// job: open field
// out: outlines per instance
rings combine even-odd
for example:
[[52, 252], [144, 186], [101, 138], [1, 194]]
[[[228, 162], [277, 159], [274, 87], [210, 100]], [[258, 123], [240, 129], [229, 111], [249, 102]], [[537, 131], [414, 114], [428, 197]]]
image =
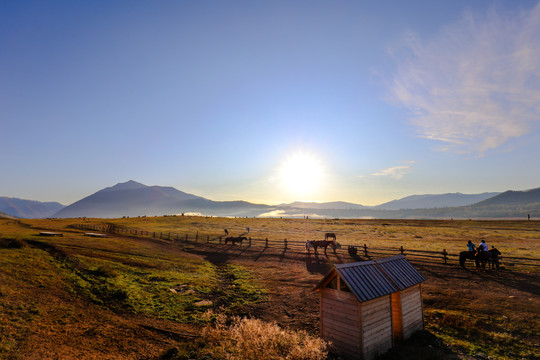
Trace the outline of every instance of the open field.
[[[452, 255], [464, 250], [467, 239], [477, 243], [483, 238], [489, 246], [494, 245], [506, 256], [540, 259], [540, 223], [535, 221], [465, 221], [241, 219], [168, 216], [147, 218], [101, 219], [0, 220], [0, 359], [53, 358], [118, 359], [159, 359], [167, 350], [177, 349], [170, 359], [204, 358], [205, 348], [197, 341], [202, 329], [220, 314], [247, 316], [278, 324], [294, 331], [306, 331], [315, 337], [318, 333], [318, 296], [311, 290], [332, 264], [352, 261], [345, 246], [334, 254], [307, 255], [298, 244], [308, 239], [322, 239], [325, 232], [335, 232], [342, 245], [367, 245], [374, 249], [419, 249], [429, 251], [447, 250]], [[538, 266], [509, 265], [498, 271], [475, 272], [471, 262], [466, 270], [459, 268], [455, 257], [445, 266], [441, 260], [417, 259], [411, 255], [410, 260], [428, 280], [423, 284], [426, 331], [385, 357], [391, 359], [417, 359], [420, 352], [424, 359], [488, 358], [499, 359], [540, 359], [540, 283]], [[250, 247], [219, 244], [217, 239], [224, 234], [224, 229], [234, 236], [246, 233], [254, 239], [267, 239], [276, 242], [286, 239], [291, 242], [288, 250], [278, 246], [265, 247], [256, 242]], [[76, 229], [81, 226], [108, 226], [136, 230], [137, 234], [108, 234], [105, 238], [85, 236], [88, 231]], [[154, 234], [187, 234], [191, 241], [164, 240]], [[40, 231], [59, 232], [61, 237], [38, 236]]]

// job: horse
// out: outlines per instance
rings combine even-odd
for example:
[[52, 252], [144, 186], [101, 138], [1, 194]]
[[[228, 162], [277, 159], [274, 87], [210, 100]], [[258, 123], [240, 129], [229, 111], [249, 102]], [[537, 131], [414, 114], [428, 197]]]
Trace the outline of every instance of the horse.
[[232, 245], [234, 245], [237, 243], [239, 243], [241, 245], [244, 240], [247, 240], [247, 237], [241, 236], [239, 237], [226, 237], [225, 240], [225, 244], [228, 244], [226, 243], [231, 242]]
[[476, 269], [480, 269], [485, 270], [486, 263], [488, 263], [491, 268], [492, 253], [489, 251], [478, 251], [476, 254], [475, 265], [476, 263]]
[[490, 264], [491, 268], [495, 268], [499, 269], [500, 266], [499, 261], [499, 256], [503, 254], [497, 249], [493, 246], [489, 251], [492, 255], [492, 260], [491, 258]]
[[317, 250], [320, 246], [324, 248], [325, 255], [326, 254], [328, 246], [332, 245], [334, 251], [341, 248], [341, 246], [335, 239], [333, 240], [307, 240], [306, 243], [306, 249], [309, 254], [309, 248], [313, 248], [315, 254], [319, 254]]
[[325, 240], [333, 239], [334, 241], [336, 240], [336, 236], [335, 233], [325, 233]]
[[474, 260], [476, 265], [476, 270], [481, 268], [485, 270], [486, 263], [488, 263], [490, 268], [493, 268], [495, 265], [498, 269], [498, 256], [501, 253], [497, 250], [492, 249], [488, 251], [480, 251], [476, 252], [472, 251], [462, 251], [459, 256], [459, 260], [461, 267], [465, 268], [465, 261], [468, 259]]

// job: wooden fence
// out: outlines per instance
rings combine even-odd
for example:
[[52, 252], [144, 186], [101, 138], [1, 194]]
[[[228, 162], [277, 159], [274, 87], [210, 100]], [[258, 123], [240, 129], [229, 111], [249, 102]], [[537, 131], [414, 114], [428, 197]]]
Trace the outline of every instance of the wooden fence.
[[[402, 254], [415, 261], [420, 262], [440, 262], [444, 264], [455, 263], [459, 262], [459, 254], [448, 253], [446, 249], [439, 251], [420, 250], [412, 249], [406, 249], [402, 246], [398, 248], [368, 248], [367, 244], [361, 245], [347, 245], [341, 244], [341, 251], [346, 250], [351, 257], [364, 260], [374, 259]], [[180, 242], [225, 244], [226, 235], [218, 236], [198, 233], [194, 234], [170, 232], [153, 232], [109, 224], [78, 224], [71, 227], [81, 230], [87, 230], [141, 237], [147, 237], [174, 242]], [[305, 241], [289, 240], [285, 238], [280, 240], [267, 238], [261, 239], [249, 237], [245, 235], [247, 239], [241, 245], [248, 246], [257, 246], [267, 248], [280, 248], [288, 252], [306, 253]], [[499, 257], [501, 265], [527, 267], [535, 268], [540, 267], [540, 259], [536, 258], [501, 256]], [[327, 251], [334, 251], [330, 245]]]

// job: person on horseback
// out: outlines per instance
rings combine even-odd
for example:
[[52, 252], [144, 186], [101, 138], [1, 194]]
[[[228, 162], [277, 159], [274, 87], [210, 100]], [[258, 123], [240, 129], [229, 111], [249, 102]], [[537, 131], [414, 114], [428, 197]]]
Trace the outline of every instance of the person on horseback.
[[468, 247], [468, 251], [475, 251], [476, 247], [477, 246], [473, 243], [472, 242], [471, 240], [468, 240], [467, 247]]
[[477, 252], [476, 252], [475, 256], [478, 256], [479, 253], [483, 251], [488, 251], [489, 249], [486, 243], [485, 244], [485, 240], [481, 240], [481, 242], [477, 248]]
[[481, 240], [481, 242], [478, 248], [479, 248], [479, 251], [488, 251], [489, 249], [486, 243], [485, 244], [485, 240]]

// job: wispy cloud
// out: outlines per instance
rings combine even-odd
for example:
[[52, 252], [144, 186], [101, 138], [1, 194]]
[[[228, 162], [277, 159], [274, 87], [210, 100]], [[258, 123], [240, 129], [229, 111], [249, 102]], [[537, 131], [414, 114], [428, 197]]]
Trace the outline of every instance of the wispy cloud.
[[398, 166], [387, 168], [375, 173], [370, 174], [376, 176], [387, 176], [395, 179], [399, 179], [403, 178], [403, 176], [410, 172], [412, 166], [408, 165], [400, 165], [402, 166]]
[[[412, 122], [418, 129], [421, 137], [442, 141], [447, 145], [441, 150], [482, 153], [500, 146], [512, 138], [517, 138], [530, 132], [533, 124], [540, 121], [540, 3], [529, 12], [502, 13], [494, 9], [486, 14], [465, 13], [459, 22], [449, 26], [428, 41], [418, 40], [413, 34], [409, 34], [405, 41], [408, 56], [404, 57], [400, 54], [398, 70], [392, 84], [393, 99], [413, 113]], [[386, 170], [399, 172], [399, 167]]]

